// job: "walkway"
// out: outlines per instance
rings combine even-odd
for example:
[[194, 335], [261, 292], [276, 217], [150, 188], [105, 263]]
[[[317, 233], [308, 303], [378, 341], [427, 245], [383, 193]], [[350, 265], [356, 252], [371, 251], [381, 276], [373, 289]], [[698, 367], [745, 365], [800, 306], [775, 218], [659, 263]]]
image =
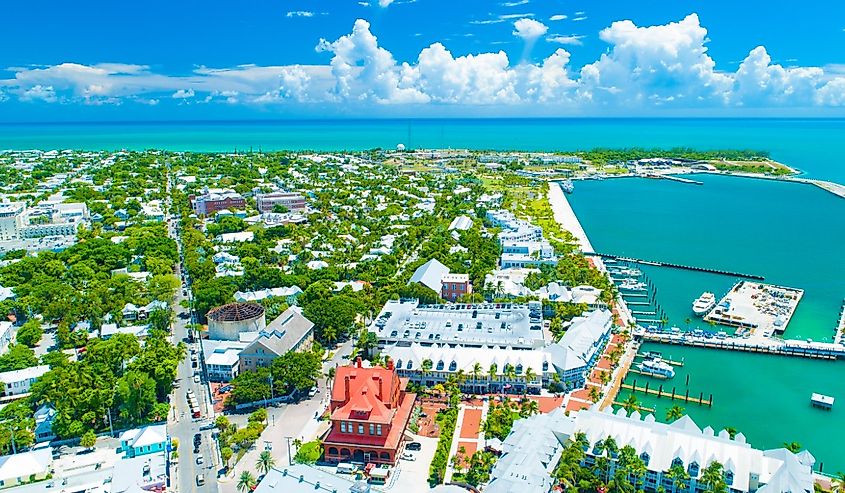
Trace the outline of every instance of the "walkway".
[[444, 478], [444, 484], [451, 482], [454, 471], [451, 458], [458, 454], [459, 449], [463, 447], [463, 457], [467, 460], [478, 450], [482, 450], [486, 444], [482, 424], [486, 419], [489, 408], [489, 400], [462, 403], [459, 408], [456, 427], [452, 440], [446, 472]]

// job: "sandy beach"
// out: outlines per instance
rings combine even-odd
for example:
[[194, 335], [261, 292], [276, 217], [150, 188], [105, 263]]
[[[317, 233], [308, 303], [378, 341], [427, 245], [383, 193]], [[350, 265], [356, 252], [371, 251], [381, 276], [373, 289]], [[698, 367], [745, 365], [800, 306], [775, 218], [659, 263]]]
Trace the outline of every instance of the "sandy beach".
[[566, 230], [573, 234], [577, 238], [582, 252], [590, 253], [595, 252], [586, 234], [560, 186], [555, 183], [550, 183], [548, 196], [550, 204], [552, 208], [555, 220]]

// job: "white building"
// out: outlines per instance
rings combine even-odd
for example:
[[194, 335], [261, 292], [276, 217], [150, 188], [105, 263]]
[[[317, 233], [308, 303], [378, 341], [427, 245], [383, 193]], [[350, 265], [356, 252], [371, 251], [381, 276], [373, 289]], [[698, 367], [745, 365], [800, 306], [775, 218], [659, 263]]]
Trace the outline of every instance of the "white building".
[[235, 378], [239, 372], [239, 359], [241, 351], [249, 345], [249, 342], [243, 341], [217, 341], [204, 339], [202, 342], [204, 361], [209, 381], [218, 382], [228, 382]]
[[49, 448], [42, 448], [0, 457], [0, 488], [5, 488], [14, 486], [31, 481], [33, 479], [39, 480], [45, 478], [50, 472], [52, 461], [52, 450]]
[[19, 232], [22, 222], [22, 217], [26, 204], [23, 202], [5, 202], [0, 204], [0, 241], [16, 240], [20, 238]]
[[31, 385], [39, 378], [50, 370], [49, 365], [40, 365], [32, 367], [0, 373], [0, 382], [3, 386], [2, 396], [14, 396], [29, 393]]

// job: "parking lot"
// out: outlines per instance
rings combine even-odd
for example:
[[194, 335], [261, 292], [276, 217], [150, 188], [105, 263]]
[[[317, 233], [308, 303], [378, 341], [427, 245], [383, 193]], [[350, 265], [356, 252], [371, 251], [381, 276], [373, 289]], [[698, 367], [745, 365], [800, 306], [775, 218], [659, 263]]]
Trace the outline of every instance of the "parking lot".
[[390, 491], [402, 491], [402, 493], [413, 493], [429, 491], [428, 477], [430, 464], [433, 459], [436, 450], [438, 439], [436, 438], [412, 435], [414, 440], [421, 444], [421, 450], [413, 452], [405, 452], [412, 454], [416, 459], [412, 461], [406, 460], [399, 460], [393, 474], [391, 479], [384, 489]]

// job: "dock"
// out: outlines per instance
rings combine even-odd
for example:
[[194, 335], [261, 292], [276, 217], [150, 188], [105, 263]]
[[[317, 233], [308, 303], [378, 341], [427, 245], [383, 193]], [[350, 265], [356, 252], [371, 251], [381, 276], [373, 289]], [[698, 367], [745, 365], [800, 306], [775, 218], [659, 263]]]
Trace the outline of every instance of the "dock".
[[694, 271], [724, 275], [736, 278], [743, 278], [757, 280], [764, 280], [764, 276], [729, 271], [725, 270], [672, 263], [620, 256], [611, 254], [595, 252], [592, 253], [584, 252], [585, 255], [591, 255], [598, 256], [604, 259], [611, 259], [617, 261], [671, 268]]
[[838, 323], [835, 329], [833, 343], [836, 344], [841, 344], [845, 343], [845, 299], [843, 299], [839, 314]]
[[690, 394], [688, 389], [681, 394], [677, 393], [674, 386], [671, 391], [664, 390], [662, 383], [657, 389], [651, 388], [648, 383], [643, 387], [638, 386], [635, 379], [632, 385], [623, 383], [620, 387], [623, 389], [655, 396], [659, 398], [668, 398], [672, 400], [679, 400], [688, 403], [693, 403], [705, 406], [712, 407], [713, 400], [712, 393], [709, 398], [705, 398], [702, 391], [698, 397], [688, 395]]
[[[681, 361], [674, 361], [669, 359], [663, 358], [661, 355], [660, 359], [664, 362], [673, 366], [683, 367], [685, 362]], [[637, 353], [636, 356], [642, 358], [647, 358], [650, 356], [649, 355], [641, 353]]]
[[703, 318], [707, 322], [749, 330], [755, 339], [768, 338], [775, 334], [782, 334], [786, 329], [804, 293], [802, 289], [793, 288], [747, 281], [740, 281], [731, 288], [714, 308]]
[[815, 407], [827, 410], [831, 410], [835, 401], [834, 397], [816, 393], [811, 394], [811, 404]]
[[635, 332], [635, 336], [640, 338], [644, 341], [668, 344], [675, 344], [693, 347], [749, 352], [785, 356], [803, 357], [812, 359], [833, 360], [840, 358], [845, 358], [845, 347], [827, 343], [808, 342], [791, 340], [787, 341], [770, 340], [763, 342], [755, 342], [744, 339], [732, 337], [721, 339], [710, 339], [699, 337], [643, 330]]
[[686, 178], [665, 174], [646, 173], [640, 176], [652, 179], [662, 179], [682, 183], [687, 184], [700, 185], [704, 185], [703, 182]]

